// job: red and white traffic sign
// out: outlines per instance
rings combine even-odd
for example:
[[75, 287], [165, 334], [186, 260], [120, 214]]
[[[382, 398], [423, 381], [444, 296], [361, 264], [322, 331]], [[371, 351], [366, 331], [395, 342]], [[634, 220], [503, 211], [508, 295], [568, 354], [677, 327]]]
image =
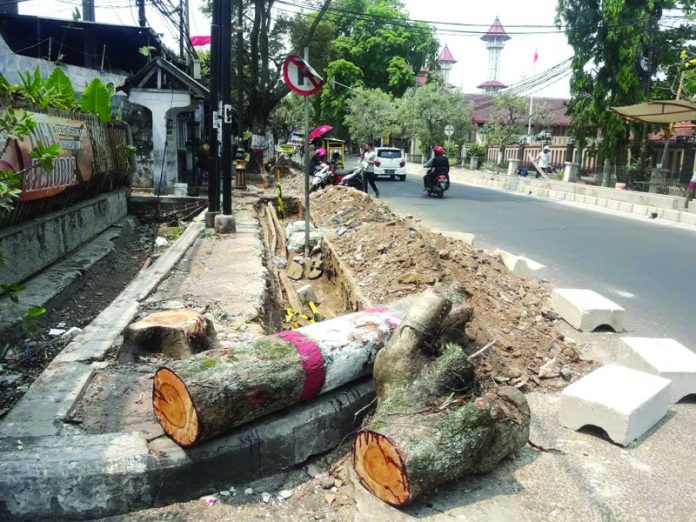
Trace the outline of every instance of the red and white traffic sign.
[[325, 82], [317, 72], [299, 56], [295, 55], [290, 55], [285, 60], [283, 66], [283, 75], [284, 81], [288, 87], [298, 94], [304, 96], [310, 96], [319, 92], [323, 86]]

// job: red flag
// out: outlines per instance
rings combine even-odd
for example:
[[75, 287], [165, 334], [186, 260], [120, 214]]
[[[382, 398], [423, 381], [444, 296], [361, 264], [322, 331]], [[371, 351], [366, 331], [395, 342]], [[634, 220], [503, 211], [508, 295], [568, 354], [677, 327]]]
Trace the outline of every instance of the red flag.
[[200, 46], [209, 45], [211, 42], [211, 36], [192, 36], [191, 38], [191, 42], [193, 46]]
[[538, 51], [535, 49], [533, 60], [533, 63], [536, 63], [538, 59]]

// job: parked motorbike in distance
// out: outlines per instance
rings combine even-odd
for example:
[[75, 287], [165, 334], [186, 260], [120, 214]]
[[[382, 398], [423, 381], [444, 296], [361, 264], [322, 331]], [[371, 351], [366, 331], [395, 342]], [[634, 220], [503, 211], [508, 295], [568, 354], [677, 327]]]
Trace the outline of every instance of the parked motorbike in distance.
[[450, 184], [449, 180], [447, 176], [444, 172], [440, 172], [434, 180], [426, 190], [427, 195], [432, 197], [443, 198], [444, 192], [448, 190]]
[[322, 163], [320, 167], [311, 178], [309, 192], [311, 193], [328, 186], [334, 184], [335, 176], [335, 168], [333, 168], [331, 164]]
[[363, 168], [364, 167], [360, 166], [355, 169], [349, 174], [344, 177], [339, 183], [340, 185], [355, 188], [356, 190], [363, 191]]

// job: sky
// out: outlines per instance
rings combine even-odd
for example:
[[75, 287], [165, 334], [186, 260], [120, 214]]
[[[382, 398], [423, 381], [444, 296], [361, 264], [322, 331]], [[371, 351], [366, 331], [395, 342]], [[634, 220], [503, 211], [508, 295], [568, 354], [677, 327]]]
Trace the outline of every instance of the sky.
[[[457, 62], [450, 73], [450, 83], [468, 93], [481, 92], [475, 87], [487, 79], [488, 52], [479, 34], [462, 34], [462, 31], [486, 31], [497, 15], [508, 33], [523, 32], [534, 32], [546, 34], [512, 34], [501, 54], [500, 80], [507, 85], [512, 85], [549, 68], [571, 57], [573, 52], [564, 35], [552, 27], [533, 28], [516, 26], [532, 25], [539, 26], [553, 26], [555, 17], [556, 0], [534, 0], [528, 3], [517, 0], [489, 0], [481, 2], [470, 0], [403, 0], [411, 19], [437, 23], [437, 38], [443, 46], [447, 44]], [[137, 25], [137, 11], [134, 0], [95, 0], [97, 21], [122, 25]], [[46, 16], [48, 7], [51, 17], [70, 19], [74, 8], [82, 6], [82, 0], [27, 0], [19, 4], [19, 13]], [[175, 39], [176, 30], [172, 23], [149, 6], [146, 11], [148, 22], [158, 33], [162, 33], [166, 44], [174, 50], [179, 49]], [[191, 35], [208, 35], [210, 21], [200, 13], [201, 0], [190, 0]], [[568, 76], [531, 94], [535, 96], [569, 97]], [[456, 25], [444, 26], [445, 23], [476, 25]], [[535, 51], [539, 59], [534, 63]]]

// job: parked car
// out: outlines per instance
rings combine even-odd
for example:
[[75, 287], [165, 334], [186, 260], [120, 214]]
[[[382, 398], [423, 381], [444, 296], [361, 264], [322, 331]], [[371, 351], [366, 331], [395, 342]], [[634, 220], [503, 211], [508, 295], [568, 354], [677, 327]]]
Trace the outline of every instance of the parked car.
[[401, 181], [405, 181], [406, 177], [406, 157], [400, 149], [389, 147], [378, 147], [375, 149], [376, 155], [376, 159], [374, 167], [374, 172], [377, 177], [389, 177], [393, 180], [397, 178]]

